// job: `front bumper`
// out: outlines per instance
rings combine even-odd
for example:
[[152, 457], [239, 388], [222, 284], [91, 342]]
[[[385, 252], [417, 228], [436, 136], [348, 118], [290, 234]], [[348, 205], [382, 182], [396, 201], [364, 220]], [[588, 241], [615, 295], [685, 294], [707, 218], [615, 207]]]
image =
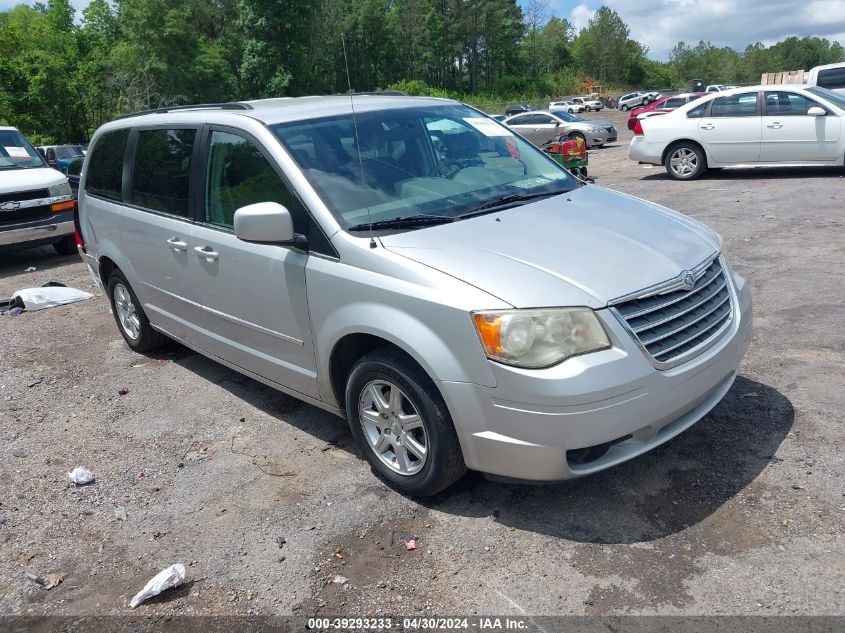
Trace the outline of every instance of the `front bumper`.
[[20, 247], [35, 246], [55, 242], [67, 235], [72, 235], [74, 231], [72, 213], [60, 212], [45, 220], [41, 220], [9, 225], [0, 225], [0, 246], [11, 246]]
[[[493, 388], [468, 383], [438, 382], [456, 426], [467, 466], [502, 478], [547, 482], [564, 480], [600, 471], [642, 454], [671, 439], [706, 415], [730, 389], [740, 362], [750, 344], [752, 327], [751, 298], [744, 280], [735, 275], [733, 321], [727, 333], [713, 347], [692, 360], [669, 370], [658, 371], [625, 331], [621, 324], [606, 309], [599, 312], [613, 343], [611, 349], [570, 359], [557, 366], [542, 370], [524, 370], [490, 362], [498, 385]], [[608, 444], [615, 443], [599, 457], [586, 463], [578, 460], [579, 450]]]

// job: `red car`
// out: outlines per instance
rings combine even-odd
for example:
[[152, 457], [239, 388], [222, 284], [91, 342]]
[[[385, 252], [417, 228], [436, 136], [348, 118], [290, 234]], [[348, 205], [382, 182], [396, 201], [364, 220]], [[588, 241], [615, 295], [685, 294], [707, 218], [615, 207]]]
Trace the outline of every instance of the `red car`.
[[657, 114], [664, 114], [708, 94], [704, 92], [696, 92], [694, 93], [684, 93], [676, 95], [672, 95], [664, 97], [646, 106], [635, 108], [631, 110], [627, 126], [629, 130], [633, 131], [635, 126], [638, 115], [645, 113], [653, 112]]

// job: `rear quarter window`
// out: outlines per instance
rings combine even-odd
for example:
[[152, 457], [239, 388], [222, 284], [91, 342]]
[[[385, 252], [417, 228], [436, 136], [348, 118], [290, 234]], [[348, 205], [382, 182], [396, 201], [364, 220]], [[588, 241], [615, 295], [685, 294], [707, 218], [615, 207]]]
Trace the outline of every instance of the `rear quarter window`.
[[196, 133], [196, 129], [155, 129], [139, 131], [133, 176], [132, 203], [148, 209], [185, 217], [190, 215], [189, 207], [190, 173]]
[[122, 201], [122, 178], [125, 152], [129, 134], [129, 129], [123, 129], [104, 133], [97, 140], [92, 150], [88, 168], [85, 186], [86, 194], [117, 201]]

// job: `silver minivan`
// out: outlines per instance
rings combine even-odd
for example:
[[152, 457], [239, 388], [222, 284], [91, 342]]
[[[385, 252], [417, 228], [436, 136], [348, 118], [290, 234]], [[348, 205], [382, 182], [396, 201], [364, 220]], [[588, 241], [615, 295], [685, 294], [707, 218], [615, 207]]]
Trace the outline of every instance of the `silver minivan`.
[[263, 383], [348, 419], [351, 431], [372, 468], [399, 491], [415, 495], [432, 495], [458, 480], [469, 467], [504, 480], [560, 481], [605, 469], [659, 446], [701, 419], [729, 390], [751, 337], [751, 299], [745, 280], [731, 271], [718, 235], [694, 220], [651, 203], [580, 182], [526, 140], [473, 108], [449, 100], [380, 95], [358, 95], [268, 100], [155, 111], [117, 120], [97, 130], [85, 160], [80, 189], [81, 256], [106, 290], [121, 334], [132, 349], [146, 353], [168, 337]]

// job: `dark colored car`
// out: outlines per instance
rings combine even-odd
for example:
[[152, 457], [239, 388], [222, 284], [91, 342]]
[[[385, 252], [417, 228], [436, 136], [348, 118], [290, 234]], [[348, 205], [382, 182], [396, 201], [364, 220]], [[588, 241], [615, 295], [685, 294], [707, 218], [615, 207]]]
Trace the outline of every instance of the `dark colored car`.
[[646, 106], [635, 108], [631, 110], [627, 125], [628, 129], [633, 131], [635, 127], [638, 115], [646, 113], [664, 114], [708, 94], [703, 92], [695, 92], [693, 93], [684, 93], [676, 95], [672, 95], [664, 97]]
[[532, 108], [527, 104], [514, 104], [505, 109], [505, 116], [507, 117], [532, 111]]

